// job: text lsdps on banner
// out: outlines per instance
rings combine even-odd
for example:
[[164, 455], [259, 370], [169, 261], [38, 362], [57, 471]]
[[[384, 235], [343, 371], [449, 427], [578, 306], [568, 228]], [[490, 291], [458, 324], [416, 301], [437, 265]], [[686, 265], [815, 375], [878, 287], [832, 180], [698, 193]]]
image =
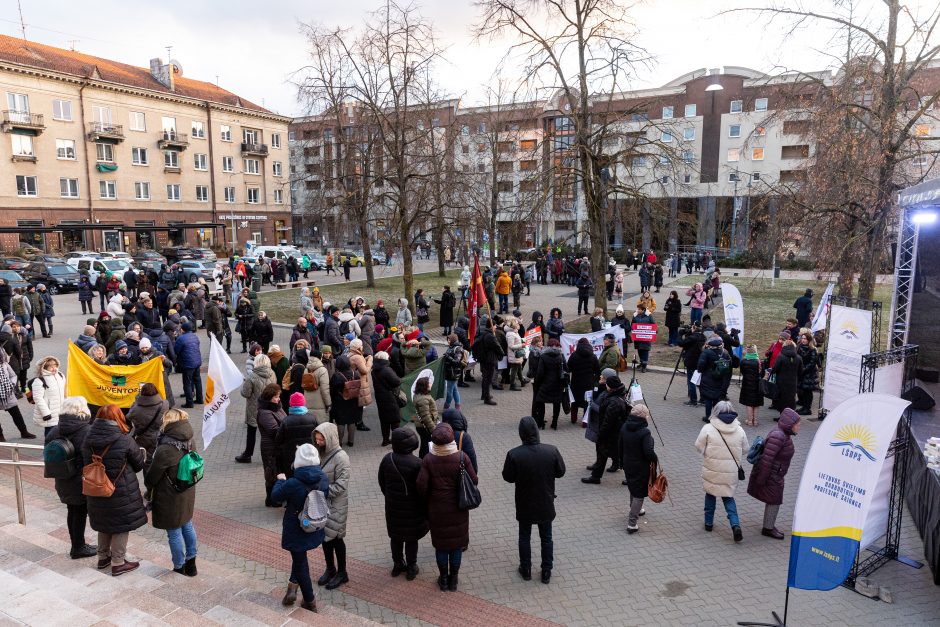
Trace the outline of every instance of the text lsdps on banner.
[[162, 359], [153, 359], [141, 365], [106, 365], [97, 363], [69, 340], [68, 349], [66, 388], [66, 396], [84, 396], [90, 405], [104, 406], [110, 404], [123, 408], [131, 407], [143, 383], [151, 383], [155, 385], [161, 397], [166, 398], [164, 386]]
[[618, 325], [614, 325], [609, 328], [592, 333], [584, 334], [570, 334], [566, 333], [561, 335], [560, 340], [563, 355], [566, 360], [574, 351], [580, 338], [586, 338], [590, 343], [595, 354], [598, 355], [603, 351], [603, 339], [606, 334], [612, 334], [619, 345], [625, 337], [625, 333], [622, 327]]
[[862, 357], [870, 352], [872, 332], [872, 311], [834, 305], [830, 309], [830, 318], [828, 344], [826, 353], [823, 404], [824, 410], [831, 411], [844, 401], [858, 393]]
[[243, 383], [244, 377], [215, 337], [210, 335], [210, 347], [202, 429], [203, 445], [207, 449], [213, 438], [225, 431], [226, 425], [226, 412], [231, 400], [230, 394]]
[[801, 478], [794, 514], [788, 578], [788, 587], [815, 590], [830, 590], [842, 584], [853, 566], [867, 520], [873, 508], [884, 507], [884, 503], [875, 503], [875, 499], [888, 499], [888, 493], [876, 495], [876, 489], [898, 421], [909, 402], [894, 396], [882, 394], [860, 394], [849, 398], [829, 413], [816, 432]]

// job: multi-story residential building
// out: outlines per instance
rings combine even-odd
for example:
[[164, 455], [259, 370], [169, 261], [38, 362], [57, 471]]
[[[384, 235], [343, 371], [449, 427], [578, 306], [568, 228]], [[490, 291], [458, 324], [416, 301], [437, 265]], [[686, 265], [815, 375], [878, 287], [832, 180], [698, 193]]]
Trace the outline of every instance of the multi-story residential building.
[[[788, 192], [800, 183], [815, 153], [804, 96], [816, 85], [838, 79], [828, 72], [771, 76], [744, 67], [726, 67], [722, 70], [695, 70], [657, 88], [594, 97], [592, 134], [596, 135], [605, 159], [602, 175], [612, 219], [609, 225], [609, 244], [667, 248], [672, 251], [681, 246], [719, 247], [741, 250], [757, 243], [769, 250], [780, 242], [776, 237], [765, 237], [784, 208]], [[489, 107], [460, 108], [457, 102], [441, 103], [446, 115], [429, 108], [426, 117], [450, 121], [447, 128], [458, 192], [450, 225], [462, 241], [483, 243], [492, 237], [530, 246], [547, 241], [581, 243], [587, 238], [587, 214], [578, 178], [577, 156], [573, 150], [575, 127], [561, 93], [547, 100]], [[309, 117], [293, 120], [290, 134], [295, 230], [309, 239], [317, 232], [340, 232], [343, 216], [332, 196], [319, 193], [330, 177], [330, 145], [344, 129], [327, 117]], [[915, 127], [917, 137], [932, 136], [940, 132], [934, 120], [926, 119]], [[940, 64], [921, 70], [926, 82], [940, 88]], [[494, 200], [498, 206], [495, 233], [489, 221], [481, 218]], [[924, 159], [914, 159], [912, 168], [930, 166]]]
[[185, 77], [179, 62], [152, 58], [149, 69], [0, 35], [0, 91], [4, 100], [0, 120], [0, 161], [9, 164], [0, 175], [0, 248], [10, 250], [26, 243], [50, 250], [90, 249], [131, 250], [184, 244], [230, 246], [233, 238], [241, 248], [247, 240], [268, 244], [291, 238], [287, 134], [290, 121], [215, 85]]

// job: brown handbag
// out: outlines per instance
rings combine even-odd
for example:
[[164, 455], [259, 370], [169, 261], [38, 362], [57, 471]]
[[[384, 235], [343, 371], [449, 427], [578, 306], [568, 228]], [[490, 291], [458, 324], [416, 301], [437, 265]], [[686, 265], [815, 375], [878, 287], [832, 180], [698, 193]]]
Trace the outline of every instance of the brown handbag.
[[656, 503], [661, 503], [667, 495], [668, 485], [668, 480], [657, 463], [650, 463], [650, 474], [648, 490], [648, 495], [651, 500]]

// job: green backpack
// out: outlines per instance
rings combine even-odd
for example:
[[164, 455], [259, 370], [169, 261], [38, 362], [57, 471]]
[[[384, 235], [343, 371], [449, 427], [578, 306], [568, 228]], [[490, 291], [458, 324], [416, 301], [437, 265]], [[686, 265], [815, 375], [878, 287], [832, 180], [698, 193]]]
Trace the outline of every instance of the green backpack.
[[173, 483], [175, 488], [178, 492], [184, 492], [197, 484], [204, 477], [204, 460], [196, 451], [191, 451], [182, 455], [178, 465], [176, 479]]
[[712, 367], [712, 375], [716, 378], [722, 378], [728, 375], [731, 371], [731, 360], [724, 357], [724, 354], [715, 361]]

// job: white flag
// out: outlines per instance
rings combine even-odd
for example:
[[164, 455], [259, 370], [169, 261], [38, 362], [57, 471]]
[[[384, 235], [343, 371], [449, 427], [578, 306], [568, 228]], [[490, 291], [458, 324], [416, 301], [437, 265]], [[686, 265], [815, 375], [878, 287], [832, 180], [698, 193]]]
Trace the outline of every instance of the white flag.
[[811, 331], [814, 333], [819, 330], [825, 328], [829, 312], [829, 307], [834, 286], [834, 283], [829, 283], [825, 291], [820, 300], [812, 322]]
[[207, 448], [214, 437], [225, 431], [226, 425], [226, 411], [231, 401], [229, 394], [241, 385], [245, 378], [226, 353], [223, 347], [214, 337], [210, 335], [210, 346], [203, 421], [202, 429], [203, 447]]

